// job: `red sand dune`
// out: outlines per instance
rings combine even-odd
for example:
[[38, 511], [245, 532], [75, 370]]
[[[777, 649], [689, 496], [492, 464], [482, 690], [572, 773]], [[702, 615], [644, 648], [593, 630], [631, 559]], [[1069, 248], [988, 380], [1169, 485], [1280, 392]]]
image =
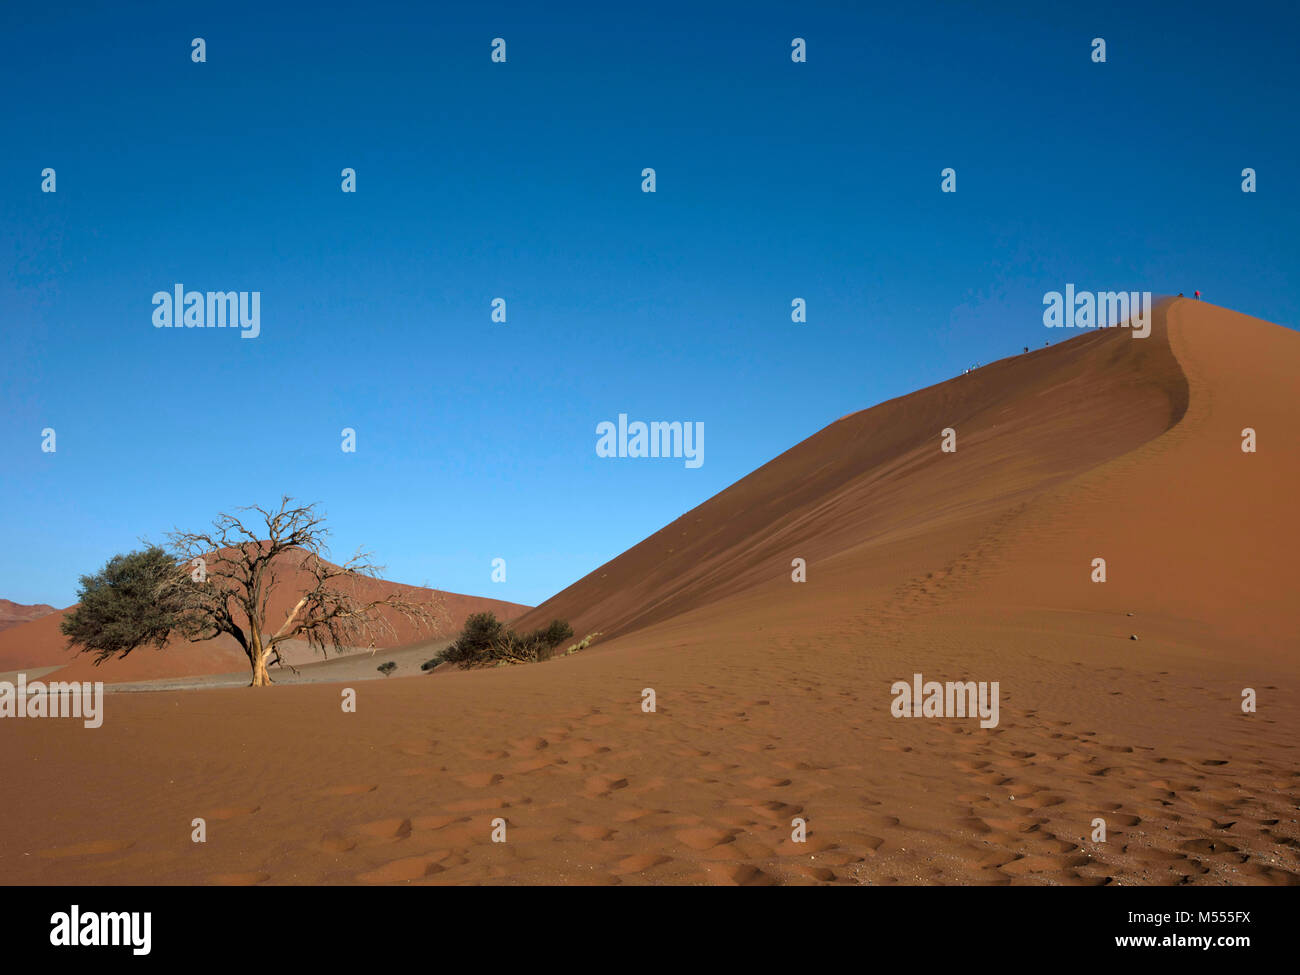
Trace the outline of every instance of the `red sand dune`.
[[[67, 609], [0, 633], [0, 672], [58, 666], [57, 679], [124, 682], [239, 672], [248, 668], [247, 658], [235, 639], [225, 636], [197, 643], [176, 639], [163, 649], [139, 648], [123, 659], [112, 659], [96, 666], [93, 655], [72, 651], [58, 628]], [[389, 613], [396, 633], [376, 641], [380, 648], [396, 647], [455, 634], [471, 613], [489, 611], [506, 620], [517, 618], [527, 607], [500, 600], [436, 591], [362, 576], [354, 585], [358, 599], [374, 599], [395, 592], [412, 599], [426, 598], [438, 592], [451, 624], [434, 633], [421, 634], [403, 618]], [[300, 570], [281, 570], [281, 581], [271, 597], [268, 613], [268, 625], [272, 630], [284, 620], [303, 590], [307, 576]], [[304, 646], [289, 644], [283, 658], [294, 665], [324, 658]]]
[[[843, 418], [803, 442], [525, 615], [519, 623], [524, 629], [555, 617], [570, 619], [579, 633], [599, 629], [608, 637], [644, 627], [757, 587], [776, 587], [787, 600], [792, 557], [805, 558], [816, 574], [830, 557], [852, 553], [852, 569], [868, 584], [890, 583], [906, 565], [932, 566], [935, 554], [930, 545], [955, 552], [964, 544], [966, 527], [979, 532], [1011, 505], [1156, 437], [1183, 416], [1187, 385], [1163, 335], [1135, 341], [1124, 328], [1089, 333], [1069, 343], [996, 362], [975, 372]], [[958, 451], [945, 455], [939, 453], [940, 431], [949, 426], [958, 432]], [[874, 550], [902, 548], [887, 561], [871, 557]]]
[[55, 607], [44, 604], [25, 605], [16, 603], [6, 599], [0, 599], [0, 631], [22, 623], [31, 621], [55, 612]]
[[[365, 683], [356, 714], [340, 714], [338, 685], [112, 695], [103, 728], [91, 732], [70, 721], [5, 721], [0, 778], [22, 785], [0, 837], [0, 869], [17, 883], [644, 883], [1295, 884], [1300, 881], [1300, 775], [1295, 764], [1300, 674], [1295, 625], [1300, 334], [1196, 301], [1163, 304], [1147, 340], [1120, 329], [1089, 333], [841, 419], [524, 616], [521, 627], [568, 617], [579, 633], [604, 632], [591, 650], [540, 665]], [[927, 679], [1001, 682], [1000, 723], [893, 717], [890, 684], [920, 671]], [[189, 821], [209, 818], [209, 843], [190, 843]], [[957, 429], [957, 453], [939, 452], [943, 428]], [[1258, 453], [1240, 451], [1242, 428], [1257, 430]], [[508, 821], [508, 843], [490, 842], [493, 819]], [[791, 559], [807, 559], [807, 582], [791, 582]], [[1107, 559], [1108, 581], [1090, 581], [1095, 557]], [[1242, 689], [1258, 693], [1257, 713], [1242, 713]], [[807, 843], [791, 842], [794, 819], [807, 821]], [[658, 696], [654, 714], [641, 709], [645, 688]]]

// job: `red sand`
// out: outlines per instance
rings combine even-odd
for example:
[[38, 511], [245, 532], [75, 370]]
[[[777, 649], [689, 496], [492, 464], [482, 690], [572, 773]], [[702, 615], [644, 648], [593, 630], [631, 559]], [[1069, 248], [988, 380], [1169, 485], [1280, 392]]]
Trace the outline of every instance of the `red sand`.
[[[341, 713], [340, 684], [110, 695], [100, 730], [69, 721], [0, 721], [0, 771], [12, 794], [0, 843], [0, 868], [12, 883], [647, 883], [1292, 884], [1300, 882], [1295, 621], [1300, 334], [1203, 303], [1180, 300], [1162, 308], [1148, 340], [1121, 329], [1089, 333], [839, 420], [525, 616], [522, 627], [566, 616], [579, 633], [604, 632], [591, 650], [540, 665], [357, 684], [358, 712]], [[919, 671], [928, 679], [1000, 681], [1001, 723], [892, 717], [890, 685]], [[208, 843], [190, 842], [191, 818], [208, 820]], [[942, 428], [957, 429], [957, 453], [939, 452]], [[1242, 428], [1257, 430], [1258, 453], [1240, 451]], [[807, 559], [807, 583], [790, 582], [794, 557]], [[1241, 713], [1245, 687], [1258, 692], [1258, 713]], [[1108, 582], [1090, 581], [1095, 557], [1107, 559]], [[793, 819], [807, 820], [808, 842], [791, 842]], [[495, 818], [508, 823], [507, 843], [490, 842]], [[643, 688], [657, 692], [657, 712], [641, 711]], [[1093, 841], [1095, 819], [1106, 820], [1106, 841]]]

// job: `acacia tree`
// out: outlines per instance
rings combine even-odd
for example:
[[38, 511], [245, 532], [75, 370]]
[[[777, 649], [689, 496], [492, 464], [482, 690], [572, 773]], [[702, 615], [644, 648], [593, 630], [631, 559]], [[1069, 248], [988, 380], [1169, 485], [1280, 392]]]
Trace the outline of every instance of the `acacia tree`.
[[[326, 561], [328, 532], [315, 505], [297, 506], [286, 495], [277, 510], [253, 506], [218, 515], [210, 532], [170, 532], [171, 570], [158, 571], [158, 548], [114, 559], [98, 577], [83, 577], [82, 602], [63, 624], [72, 644], [97, 654], [96, 664], [113, 656], [123, 657], [146, 642], [161, 647], [173, 633], [195, 642], [227, 634], [237, 641], [250, 661], [252, 687], [271, 685], [268, 663], [281, 661], [279, 645], [295, 638], [328, 656], [329, 650], [368, 645], [372, 651], [381, 635], [395, 635], [394, 618], [403, 618], [418, 629], [432, 630], [447, 624], [444, 602], [435, 593], [420, 602], [394, 590], [377, 598], [364, 598], [359, 582], [377, 577], [380, 568], [361, 550], [340, 566]], [[299, 599], [283, 619], [271, 619], [270, 601], [287, 568], [302, 586]], [[107, 577], [110, 568], [135, 565], [139, 562], [129, 590]], [[89, 605], [96, 613], [81, 611]]]
[[174, 586], [178, 570], [176, 559], [158, 545], [149, 545], [143, 550], [113, 556], [97, 574], [81, 576], [77, 605], [65, 615], [61, 623], [61, 631], [70, 638], [70, 646], [82, 645], [84, 652], [94, 652], [96, 665], [117, 655], [124, 656], [137, 647], [149, 645], [161, 649], [181, 622], [179, 601], [160, 598], [161, 592]]

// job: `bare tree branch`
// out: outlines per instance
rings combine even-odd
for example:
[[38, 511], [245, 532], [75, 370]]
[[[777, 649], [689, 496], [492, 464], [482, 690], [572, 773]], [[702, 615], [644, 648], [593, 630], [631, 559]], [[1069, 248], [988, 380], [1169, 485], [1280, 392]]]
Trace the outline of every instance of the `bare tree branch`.
[[[182, 569], [169, 596], [184, 604], [185, 635], [192, 640], [204, 640], [225, 632], [235, 638], [249, 658], [255, 686], [269, 682], [268, 661], [284, 664], [278, 645], [297, 638], [324, 654], [366, 644], [373, 651], [379, 638], [396, 636], [395, 619], [401, 619], [419, 630], [437, 630], [448, 622], [444, 604], [435, 594], [421, 601], [394, 590], [379, 598], [363, 598], [360, 583], [377, 577], [381, 568], [361, 549], [340, 566], [326, 561], [328, 531], [315, 505], [296, 506], [286, 495], [277, 510], [253, 506], [218, 515], [210, 532], [173, 532], [167, 537]], [[268, 636], [270, 599], [281, 580], [277, 570], [283, 567], [293, 569], [298, 580], [307, 575], [304, 592], [273, 633]], [[202, 582], [188, 574], [195, 562], [206, 570]]]

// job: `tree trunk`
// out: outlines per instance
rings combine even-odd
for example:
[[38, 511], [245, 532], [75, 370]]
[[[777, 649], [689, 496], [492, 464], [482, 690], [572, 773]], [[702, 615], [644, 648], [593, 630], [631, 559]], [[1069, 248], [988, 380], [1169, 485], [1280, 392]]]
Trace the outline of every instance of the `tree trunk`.
[[249, 652], [250, 660], [252, 667], [252, 677], [250, 687], [272, 686], [273, 682], [269, 675], [266, 663], [267, 652], [263, 651], [261, 637], [259, 633], [254, 632]]
[[270, 676], [264, 659], [259, 654], [254, 661], [252, 679], [250, 686], [256, 687], [261, 686], [271, 686], [273, 682]]

